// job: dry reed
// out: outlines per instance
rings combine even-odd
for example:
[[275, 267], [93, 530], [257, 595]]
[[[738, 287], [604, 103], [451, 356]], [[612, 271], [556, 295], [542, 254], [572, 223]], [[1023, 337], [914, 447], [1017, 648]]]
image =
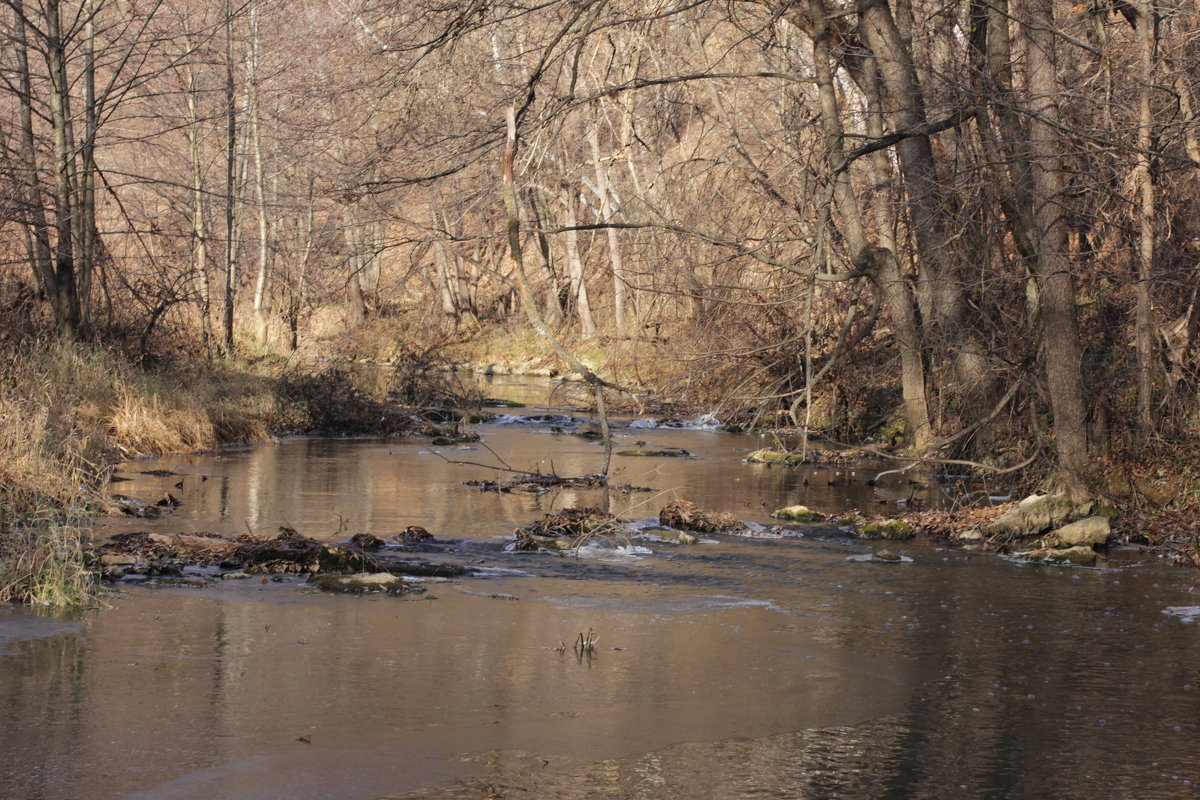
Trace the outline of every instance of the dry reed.
[[96, 576], [85, 563], [78, 529], [54, 523], [0, 532], [0, 602], [17, 602], [58, 607], [71, 607], [85, 605], [95, 600]]

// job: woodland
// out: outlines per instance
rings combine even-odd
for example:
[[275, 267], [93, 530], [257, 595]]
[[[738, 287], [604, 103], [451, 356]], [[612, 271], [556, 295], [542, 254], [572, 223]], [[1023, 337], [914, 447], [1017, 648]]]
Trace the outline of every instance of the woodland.
[[[1197, 348], [1200, 241], [1200, 13], [1183, 0], [852, 0], [539, 0], [520, 2], [413, 0], [1, 0], [0, 5], [0, 343], [7, 496], [46, 470], [15, 473], [18, 452], [87, 471], [105, 460], [97, 445], [122, 454], [203, 446], [213, 438], [247, 437], [245, 395], [197, 388], [213, 375], [272, 380], [300, 365], [369, 359], [398, 365], [444, 361], [519, 362], [579, 371], [600, 390], [653, 392], [745, 424], [798, 426], [906, 456], [992, 474], [1027, 474], [1074, 496], [1183, 514], [1196, 502], [1191, 446], [1200, 430]], [[168, 416], [165, 384], [188, 388], [205, 432], [153, 443], [145, 432]], [[88, 402], [82, 374], [107, 381], [103, 401]], [[59, 497], [43, 485], [29, 497]]]

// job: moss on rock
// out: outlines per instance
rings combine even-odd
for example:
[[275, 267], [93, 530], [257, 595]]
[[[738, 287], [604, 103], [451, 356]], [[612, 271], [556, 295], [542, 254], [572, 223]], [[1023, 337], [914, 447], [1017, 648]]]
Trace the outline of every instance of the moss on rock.
[[818, 512], [813, 511], [803, 505], [795, 505], [776, 510], [772, 515], [775, 518], [786, 521], [805, 523], [819, 522], [824, 520], [824, 515]]

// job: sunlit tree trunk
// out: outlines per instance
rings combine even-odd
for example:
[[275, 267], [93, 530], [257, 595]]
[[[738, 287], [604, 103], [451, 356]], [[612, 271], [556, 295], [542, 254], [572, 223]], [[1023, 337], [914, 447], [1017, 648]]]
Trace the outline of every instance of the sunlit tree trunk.
[[[617, 332], [624, 332], [626, 319], [626, 302], [628, 281], [626, 275], [618, 233], [614, 227], [608, 227], [606, 232], [613, 283], [613, 292], [614, 324]], [[609, 179], [609, 166], [602, 157], [598, 137], [598, 120], [593, 119], [588, 129], [587, 136], [591, 150], [598, 197], [600, 222], [605, 223], [614, 221], [614, 207], [612, 190]]]
[[192, 65], [188, 63], [185, 67], [186, 85], [186, 102], [188, 113], [187, 133], [191, 174], [192, 273], [199, 301], [200, 328], [202, 344], [207, 352], [212, 341], [211, 318], [212, 305], [209, 266], [206, 196], [200, 139], [201, 123], [198, 106], [199, 90]]
[[253, 160], [255, 200], [257, 208], [258, 244], [258, 263], [252, 303], [255, 329], [255, 343], [260, 347], [266, 344], [268, 328], [267, 308], [270, 260], [270, 224], [266, 199], [266, 185], [261, 132], [260, 51], [259, 16], [257, 4], [250, 7], [250, 32], [247, 59], [247, 92], [249, 121], [249, 144]]
[[580, 324], [580, 332], [586, 339], [596, 336], [596, 328], [591, 309], [578, 242], [577, 221], [577, 192], [565, 182], [561, 188], [561, 199], [564, 211], [564, 219], [567, 229], [564, 235], [564, 254], [569, 287], [569, 293]]

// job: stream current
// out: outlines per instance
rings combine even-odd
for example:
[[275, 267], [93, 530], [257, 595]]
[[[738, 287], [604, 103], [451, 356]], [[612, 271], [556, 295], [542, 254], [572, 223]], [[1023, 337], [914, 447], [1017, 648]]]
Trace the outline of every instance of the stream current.
[[[298, 579], [225, 581], [204, 588], [123, 586], [104, 609], [62, 617], [0, 607], [0, 796], [9, 800], [101, 798], [1154, 798], [1200, 798], [1200, 623], [1167, 611], [1200, 605], [1195, 572], [1127, 559], [1097, 569], [1031, 566], [920, 542], [888, 544], [911, 564], [848, 562], [879, 547], [816, 528], [785, 538], [702, 537], [700, 545], [680, 546], [633, 538], [618, 548], [587, 548], [579, 557], [505, 551], [512, 529], [563, 507], [605, 504], [625, 519], [650, 518], [675, 497], [766, 525], [773, 509], [799, 502], [824, 512], [885, 513], [900, 501], [940, 502], [939, 489], [915, 490], [902, 475], [867, 484], [887, 463], [794, 469], [745, 464], [740, 459], [770, 438], [625, 419], [616, 448], [682, 446], [691, 458], [614, 456], [615, 482], [650, 487], [653, 492], [552, 491], [543, 495], [484, 493], [464, 481], [506, 477], [496, 464], [573, 476], [600, 470], [601, 445], [554, 431], [573, 422], [530, 418], [543, 410], [522, 409], [476, 428], [483, 443], [433, 448], [427, 440], [290, 439], [274, 445], [129, 463], [113, 490], [151, 500], [169, 489], [184, 505], [160, 520], [113, 520], [96, 535], [135, 530], [271, 534], [286, 524], [313, 538], [342, 539], [365, 530], [386, 538], [413, 524], [425, 527], [444, 544], [424, 558], [474, 567], [475, 576], [426, 583], [426, 594], [404, 597], [311, 595]], [[600, 637], [594, 654], [575, 653], [570, 643], [588, 630]]]

